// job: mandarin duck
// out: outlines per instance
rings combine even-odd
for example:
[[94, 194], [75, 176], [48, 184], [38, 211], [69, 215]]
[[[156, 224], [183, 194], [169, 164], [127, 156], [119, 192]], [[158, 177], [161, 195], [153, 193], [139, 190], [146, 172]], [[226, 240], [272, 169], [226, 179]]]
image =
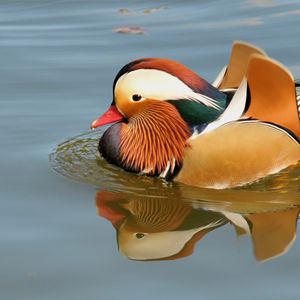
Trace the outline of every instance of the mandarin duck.
[[168, 59], [156, 58], [148, 58], [136, 60], [124, 66], [117, 75], [113, 84], [113, 101], [108, 111], [92, 123], [91, 127], [94, 128], [111, 123], [115, 123], [105, 131], [100, 140], [98, 149], [100, 153], [108, 162], [116, 165], [127, 171], [155, 176], [195, 186], [220, 189], [245, 185], [295, 164], [300, 160], [300, 123], [299, 118], [300, 102], [296, 97], [294, 78], [286, 68], [276, 61], [268, 57], [264, 51], [252, 45], [242, 42], [234, 42], [228, 66], [222, 70], [213, 84], [209, 83], [194, 72], [177, 62]]
[[296, 238], [297, 222], [300, 210], [299, 204], [292, 206], [283, 202], [272, 203], [271, 205], [260, 206], [266, 199], [261, 197], [254, 198], [250, 196], [241, 199], [241, 206], [234, 202], [227, 201], [225, 206], [223, 201], [211, 203], [192, 200], [184, 200], [178, 195], [165, 194], [163, 190], [150, 190], [148, 195], [139, 195], [126, 192], [122, 193], [103, 190], [99, 190], [96, 195], [96, 205], [99, 215], [109, 221], [116, 228], [118, 249], [127, 258], [135, 260], [171, 260], [184, 258], [192, 254], [197, 243], [201, 242], [206, 235], [222, 226], [229, 224], [234, 228], [237, 236], [247, 235], [251, 237], [255, 258], [259, 261], [267, 260], [283, 254], [291, 247]]
[[153, 195], [140, 197], [135, 195], [124, 193], [118, 193], [102, 190], [97, 192], [96, 197], [96, 205], [100, 216], [105, 218], [112, 223], [117, 232], [117, 241], [119, 251], [126, 257], [133, 260], [173, 260], [182, 258], [193, 254], [195, 244], [201, 240], [207, 233], [227, 223], [228, 222], [221, 213], [199, 209], [195, 210], [189, 205], [179, 198], [166, 198], [162, 195]]

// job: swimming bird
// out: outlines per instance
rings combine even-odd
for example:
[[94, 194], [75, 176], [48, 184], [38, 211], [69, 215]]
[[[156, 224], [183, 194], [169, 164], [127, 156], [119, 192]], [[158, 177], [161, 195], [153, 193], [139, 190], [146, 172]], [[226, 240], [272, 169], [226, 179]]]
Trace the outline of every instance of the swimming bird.
[[92, 128], [115, 122], [104, 133], [99, 142], [99, 152], [108, 162], [116, 165], [127, 171], [150, 175], [181, 182], [190, 185], [217, 189], [234, 187], [250, 183], [295, 164], [300, 160], [300, 123], [299, 116], [300, 104], [296, 98], [294, 78], [286, 68], [255, 46], [237, 41], [233, 46], [229, 65], [222, 70], [215, 82], [211, 84], [183, 65], [171, 60], [159, 58], [147, 58], [136, 60], [124, 66], [117, 75], [113, 84], [113, 101], [108, 111], [92, 123]]
[[[171, 260], [184, 258], [192, 254], [197, 243], [202, 242], [205, 235], [229, 223], [235, 230], [237, 236], [247, 235], [251, 236], [255, 256], [257, 260], [263, 261], [282, 255], [288, 251], [296, 239], [297, 221], [300, 212], [299, 197], [294, 198], [290, 193], [284, 193], [279, 197], [294, 201], [294, 206], [284, 201], [273, 202], [275, 192], [271, 192], [266, 195], [261, 192], [238, 190], [229, 190], [221, 191], [207, 190], [211, 197], [210, 202], [188, 199], [182, 199], [181, 192], [175, 189], [162, 188], [150, 190], [147, 195], [141, 195], [124, 192], [113, 192], [106, 190], [99, 190], [96, 194], [96, 205], [99, 216], [108, 220], [116, 230], [117, 243], [119, 251], [129, 259], [140, 260]], [[224, 202], [227, 197], [229, 201]]]

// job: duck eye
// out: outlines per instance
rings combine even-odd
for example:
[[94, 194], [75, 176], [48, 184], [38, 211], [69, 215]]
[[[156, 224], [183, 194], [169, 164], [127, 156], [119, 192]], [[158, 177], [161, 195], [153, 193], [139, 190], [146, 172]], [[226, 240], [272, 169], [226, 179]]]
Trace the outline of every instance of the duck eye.
[[135, 95], [132, 95], [132, 100], [134, 101], [138, 101], [142, 99], [142, 96], [137, 94], [133, 94]]
[[142, 233], [136, 233], [135, 235], [137, 239], [140, 239], [144, 237], [146, 235]]

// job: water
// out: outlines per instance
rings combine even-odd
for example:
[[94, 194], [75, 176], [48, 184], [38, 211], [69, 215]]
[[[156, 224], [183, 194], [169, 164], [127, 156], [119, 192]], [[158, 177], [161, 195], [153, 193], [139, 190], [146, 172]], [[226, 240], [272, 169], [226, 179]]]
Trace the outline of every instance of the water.
[[[284, 255], [258, 263], [257, 259], [266, 259], [289, 247], [294, 236], [297, 210], [299, 206], [299, 169], [289, 170], [246, 189], [219, 192], [208, 190], [196, 190], [178, 186], [169, 187], [158, 181], [133, 177], [101, 164], [83, 179], [81, 171], [75, 181], [67, 179], [51, 169], [47, 155], [60, 143], [67, 138], [88, 130], [91, 121], [101, 114], [111, 102], [111, 87], [114, 76], [121, 66], [137, 57], [167, 57], [180, 61], [211, 81], [227, 61], [232, 41], [238, 39], [254, 43], [265, 49], [268, 54], [289, 67], [295, 78], [300, 78], [300, 37], [299, 1], [213, 1], [129, 1], [33, 1], [0, 1], [0, 71], [1, 177], [0, 244], [1, 266], [0, 287], [1, 299], [116, 299], [121, 297], [127, 299], [200, 299], [241, 299], [299, 299], [299, 257], [300, 243], [297, 239]], [[196, 242], [193, 254], [181, 259], [146, 262], [129, 260], [118, 252], [113, 222], [118, 232], [120, 250], [129, 253], [120, 239], [123, 233], [136, 226], [146, 226], [149, 234], [149, 226], [162, 226], [160, 221], [150, 216], [151, 224], [141, 224], [148, 208], [135, 208], [148, 185], [155, 187], [142, 197], [156, 212], [171, 209], [168, 201], [156, 202], [152, 199], [176, 199], [176, 205], [184, 207], [181, 221], [179, 225], [168, 221], [164, 226], [183, 229], [211, 224], [210, 230]], [[147, 33], [138, 35], [117, 34], [112, 30], [125, 26], [139, 26]], [[257, 225], [251, 236], [236, 238], [236, 232], [242, 234], [245, 219]], [[261, 244], [259, 229], [278, 234]], [[202, 215], [204, 224], [195, 224], [189, 218], [194, 214]], [[99, 184], [90, 181], [95, 174], [107, 177]], [[285, 242], [278, 246], [276, 237], [286, 237]], [[151, 14], [142, 12], [150, 8], [160, 8]], [[127, 8], [131, 13], [119, 13], [119, 8]], [[119, 226], [124, 217], [128, 226]], [[78, 168], [82, 171], [85, 164], [79, 164]]]

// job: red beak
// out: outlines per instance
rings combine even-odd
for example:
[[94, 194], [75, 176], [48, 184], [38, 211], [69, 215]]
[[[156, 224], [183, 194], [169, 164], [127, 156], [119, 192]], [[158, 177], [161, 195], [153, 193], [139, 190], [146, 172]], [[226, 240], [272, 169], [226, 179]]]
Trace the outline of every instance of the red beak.
[[92, 122], [91, 127], [93, 129], [98, 127], [101, 126], [115, 122], [119, 121], [124, 119], [124, 117], [117, 109], [115, 105], [111, 105], [109, 109], [100, 117]]

